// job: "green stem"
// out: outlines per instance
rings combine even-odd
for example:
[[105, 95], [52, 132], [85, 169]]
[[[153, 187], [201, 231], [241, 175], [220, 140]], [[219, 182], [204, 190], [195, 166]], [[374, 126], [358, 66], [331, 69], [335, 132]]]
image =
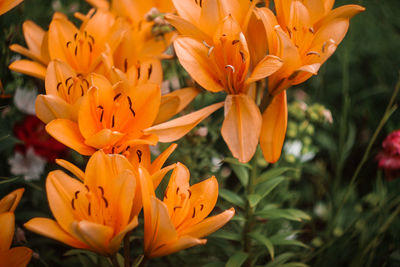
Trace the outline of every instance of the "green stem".
[[352, 191], [359, 173], [364, 165], [368, 158], [373, 145], [380, 132], [387, 121], [393, 113], [397, 108], [397, 105], [394, 105], [394, 102], [399, 92], [400, 88], [400, 78], [399, 78], [388, 105], [387, 106], [384, 114], [379, 124], [370, 140], [365, 152], [352, 177], [349, 185], [345, 195], [341, 202], [337, 212], [335, 213], [339, 215], [339, 212], [349, 197]]
[[139, 267], [143, 267], [147, 266], [148, 260], [150, 260], [146, 257], [144, 257], [142, 261], [140, 263]]
[[116, 254], [113, 255], [108, 258], [112, 261], [111, 262], [113, 267], [120, 267], [119, 263], [118, 262], [116, 256]]
[[130, 261], [131, 263], [130, 254], [130, 235], [132, 231], [130, 231], [125, 235], [124, 240], [124, 266], [126, 267], [130, 267]]
[[[250, 206], [250, 202], [248, 201], [247, 200], [246, 207], [246, 221], [243, 232], [243, 249], [249, 256], [245, 264], [246, 267], [248, 267], [252, 266], [252, 258], [250, 255], [252, 251], [252, 244], [250, 236], [249, 238], [249, 233], [251, 232], [253, 225], [254, 219], [253, 217], [254, 213], [254, 209]], [[253, 194], [254, 190], [254, 183], [257, 177], [257, 167], [258, 157], [259, 153], [255, 153], [255, 154], [254, 158], [253, 156], [251, 173], [249, 179], [246, 190], [247, 196]]]

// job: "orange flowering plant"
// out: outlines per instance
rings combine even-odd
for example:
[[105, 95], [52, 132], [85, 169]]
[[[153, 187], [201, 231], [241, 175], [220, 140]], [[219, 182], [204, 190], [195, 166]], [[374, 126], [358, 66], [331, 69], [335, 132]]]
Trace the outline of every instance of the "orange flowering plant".
[[[269, 263], [286, 265], [285, 253], [275, 258], [275, 246], [288, 245], [308, 247], [296, 239], [298, 231], [292, 230], [293, 237], [282, 230], [285, 222], [310, 220], [310, 216], [300, 210], [283, 208], [287, 201], [277, 197], [280, 203], [274, 203], [270, 193], [281, 184], [288, 184], [285, 174], [294, 168], [267, 168], [268, 164], [277, 162], [281, 156], [288, 124], [287, 88], [300, 84], [317, 74], [322, 65], [334, 52], [347, 33], [350, 19], [365, 9], [357, 5], [347, 5], [333, 9], [334, 0], [224, 0], [85, 0], [91, 7], [81, 13], [73, 6], [74, 18], [57, 10], [53, 15], [47, 30], [28, 20], [21, 24], [26, 47], [15, 43], [9, 49], [29, 59], [22, 59], [18, 56], [9, 66], [10, 70], [38, 78], [34, 83], [44, 90], [34, 96], [34, 111], [50, 136], [75, 151], [68, 160], [57, 159], [56, 163], [67, 171], [50, 169], [44, 184], [49, 207], [54, 220], [43, 214], [29, 217], [24, 226], [28, 230], [74, 248], [65, 255], [86, 255], [97, 266], [108, 264], [115, 266], [145, 266], [149, 261], [166, 264], [163, 257], [179, 252], [187, 260], [196, 248], [184, 251], [189, 248], [206, 244], [208, 235], [211, 243], [205, 258], [210, 261], [214, 259], [210, 252], [222, 248], [227, 266], [256, 266]], [[14, 229], [14, 211], [24, 190], [15, 191], [0, 201], [1, 233], [0, 262], [21, 260], [20, 266], [26, 266], [33, 252], [27, 248], [10, 248]], [[0, 12], [15, 5], [19, 1], [3, 1]], [[211, 129], [203, 127], [189, 133], [194, 128], [215, 113], [207, 122]], [[190, 172], [205, 175], [210, 178], [203, 180], [190, 178]], [[233, 157], [220, 160], [224, 147]], [[163, 145], [178, 140], [182, 144], [174, 155], [177, 144]], [[37, 184], [24, 181], [37, 190]], [[237, 177], [240, 183], [235, 183], [230, 177]], [[216, 231], [229, 223], [226, 230]], [[170, 163], [169, 156], [178, 163]], [[225, 265], [217, 260], [216, 266]], [[84, 172], [79, 166], [86, 164]], [[298, 227], [288, 224], [287, 228]]]

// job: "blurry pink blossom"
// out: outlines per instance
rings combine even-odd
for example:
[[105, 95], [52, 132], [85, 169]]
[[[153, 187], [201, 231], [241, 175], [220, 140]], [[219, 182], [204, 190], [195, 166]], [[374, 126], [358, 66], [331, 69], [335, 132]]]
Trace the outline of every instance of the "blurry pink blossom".
[[400, 175], [400, 130], [396, 130], [388, 135], [382, 144], [382, 150], [377, 156], [378, 164], [379, 168], [384, 169], [386, 177], [389, 181], [395, 178]]

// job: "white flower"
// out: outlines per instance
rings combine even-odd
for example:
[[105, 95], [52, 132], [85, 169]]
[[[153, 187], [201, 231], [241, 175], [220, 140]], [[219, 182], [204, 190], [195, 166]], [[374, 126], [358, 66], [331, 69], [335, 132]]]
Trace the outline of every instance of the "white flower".
[[302, 142], [298, 140], [294, 140], [296, 141], [287, 141], [284, 146], [284, 150], [286, 154], [290, 154], [297, 158], [299, 158], [301, 155], [301, 150], [303, 146]]
[[28, 148], [25, 156], [19, 152], [15, 152], [14, 156], [8, 159], [8, 163], [10, 164], [11, 168], [10, 170], [13, 175], [23, 175], [26, 181], [30, 181], [39, 180], [41, 175], [44, 171], [46, 163], [45, 159], [35, 154], [33, 148]]
[[16, 90], [14, 97], [14, 103], [17, 108], [21, 111], [27, 114], [31, 115], [35, 115], [35, 102], [37, 95], [37, 90], [23, 89], [19, 87]]
[[328, 217], [328, 211], [327, 207], [324, 203], [320, 202], [318, 202], [314, 207], [314, 213], [320, 218], [324, 220], [326, 220]]

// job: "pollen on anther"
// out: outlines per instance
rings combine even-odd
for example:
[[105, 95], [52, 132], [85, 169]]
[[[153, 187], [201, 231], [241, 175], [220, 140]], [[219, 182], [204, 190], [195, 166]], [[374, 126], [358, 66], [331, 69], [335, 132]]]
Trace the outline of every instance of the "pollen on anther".
[[226, 64], [225, 69], [230, 68], [234, 74], [235, 72], [235, 67], [231, 65], [227, 65]]
[[194, 218], [196, 213], [196, 209], [194, 207], [193, 210], [192, 218]]
[[137, 154], [139, 163], [141, 163], [142, 157], [142, 151], [141, 150], [137, 150], [136, 153]]

